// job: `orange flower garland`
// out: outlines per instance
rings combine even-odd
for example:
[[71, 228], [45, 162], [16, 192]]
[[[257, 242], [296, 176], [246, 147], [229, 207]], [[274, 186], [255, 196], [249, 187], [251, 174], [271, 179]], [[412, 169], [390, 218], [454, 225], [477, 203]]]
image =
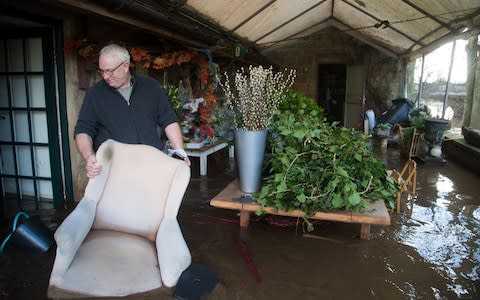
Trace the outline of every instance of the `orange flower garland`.
[[132, 58], [135, 63], [141, 63], [145, 68], [162, 69], [170, 67], [174, 65], [179, 65], [183, 63], [192, 61], [195, 56], [196, 56], [196, 52], [188, 50], [182, 50], [174, 52], [168, 53], [163, 54], [158, 56], [153, 56], [144, 49], [140, 48], [132, 48], [130, 51]]
[[207, 85], [209, 80], [209, 64], [207, 60], [205, 59], [201, 59], [198, 64], [200, 69], [199, 79], [202, 84]]
[[212, 113], [214, 109], [217, 102], [217, 97], [214, 95], [213, 90], [213, 86], [212, 84], [208, 84], [205, 95], [203, 97], [205, 101], [204, 110], [203, 108], [201, 112], [200, 110], [200, 119], [201, 121], [209, 124], [212, 123]]
[[137, 63], [142, 63], [145, 68], [149, 68], [151, 64], [151, 56], [145, 49], [139, 48], [132, 48], [130, 51], [131, 56], [134, 62]]
[[199, 79], [202, 84], [207, 86], [205, 93], [203, 97], [205, 101], [204, 105], [200, 111], [200, 119], [202, 123], [211, 124], [212, 122], [212, 114], [216, 104], [218, 98], [214, 95], [214, 91], [213, 84], [209, 83], [210, 75], [210, 67], [209, 62], [206, 58], [201, 58], [198, 63], [199, 69]]

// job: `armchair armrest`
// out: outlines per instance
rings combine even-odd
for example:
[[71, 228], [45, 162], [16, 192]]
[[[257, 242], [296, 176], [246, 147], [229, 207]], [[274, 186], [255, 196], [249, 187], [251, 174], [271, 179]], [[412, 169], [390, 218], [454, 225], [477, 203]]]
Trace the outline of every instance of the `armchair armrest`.
[[180, 227], [176, 218], [166, 217], [161, 223], [157, 234], [156, 241], [157, 252], [162, 280], [165, 286], [170, 287], [175, 286], [181, 274], [191, 263], [191, 257], [190, 252], [182, 235]]
[[96, 213], [96, 208], [109, 174], [110, 166], [111, 150], [107, 144], [99, 154], [98, 158], [102, 166], [102, 171], [97, 177], [90, 179], [86, 187], [84, 197], [75, 208], [67, 217], [57, 229], [54, 235], [57, 244], [56, 257], [50, 279], [50, 285], [56, 285], [61, 279], [63, 275], [70, 265], [81, 244], [90, 230], [92, 226]]
[[81, 244], [90, 230], [94, 220], [97, 202], [88, 198], [83, 198], [74, 210], [67, 217], [55, 232], [54, 236], [57, 245], [55, 261], [50, 279], [50, 284], [54, 286], [56, 282], [60, 281], [63, 275], [70, 265]]

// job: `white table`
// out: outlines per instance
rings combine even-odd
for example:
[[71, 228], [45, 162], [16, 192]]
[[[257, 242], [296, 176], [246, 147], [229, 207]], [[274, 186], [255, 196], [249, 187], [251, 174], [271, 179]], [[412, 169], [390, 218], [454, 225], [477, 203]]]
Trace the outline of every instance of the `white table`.
[[189, 157], [199, 157], [200, 159], [200, 175], [203, 176], [207, 175], [207, 159], [208, 155], [212, 154], [218, 151], [227, 147], [229, 145], [226, 143], [218, 143], [220, 144], [206, 145], [198, 149], [185, 149], [185, 151]]

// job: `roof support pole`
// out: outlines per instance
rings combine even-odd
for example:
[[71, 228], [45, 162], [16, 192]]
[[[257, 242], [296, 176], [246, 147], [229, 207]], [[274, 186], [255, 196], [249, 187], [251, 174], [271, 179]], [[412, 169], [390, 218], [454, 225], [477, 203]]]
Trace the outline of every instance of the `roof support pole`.
[[421, 71], [420, 77], [418, 90], [417, 97], [415, 105], [417, 107], [419, 106], [421, 97], [422, 96], [423, 88], [423, 78], [424, 74], [425, 58], [425, 54], [422, 54], [422, 58]]
[[453, 64], [454, 64], [454, 60], [456, 45], [456, 40], [454, 40], [453, 43], [452, 47], [451, 54], [449, 69], [445, 92], [443, 105], [442, 114], [442, 120], [445, 116], [445, 114], [446, 108], [448, 104], [448, 98], [450, 82]]

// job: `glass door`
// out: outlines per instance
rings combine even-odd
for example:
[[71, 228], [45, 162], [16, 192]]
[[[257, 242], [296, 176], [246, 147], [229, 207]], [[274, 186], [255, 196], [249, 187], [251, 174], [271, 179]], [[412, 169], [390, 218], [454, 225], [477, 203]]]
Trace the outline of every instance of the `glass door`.
[[14, 212], [18, 210], [46, 209], [54, 207], [54, 200], [61, 200], [63, 188], [60, 166], [58, 129], [54, 75], [53, 68], [48, 64], [53, 64], [53, 52], [50, 44], [52, 34], [47, 31], [40, 31], [36, 32], [32, 30], [28, 34], [22, 33], [10, 36], [0, 35], [0, 170], [1, 190], [3, 202], [1, 209], [8, 212]]

